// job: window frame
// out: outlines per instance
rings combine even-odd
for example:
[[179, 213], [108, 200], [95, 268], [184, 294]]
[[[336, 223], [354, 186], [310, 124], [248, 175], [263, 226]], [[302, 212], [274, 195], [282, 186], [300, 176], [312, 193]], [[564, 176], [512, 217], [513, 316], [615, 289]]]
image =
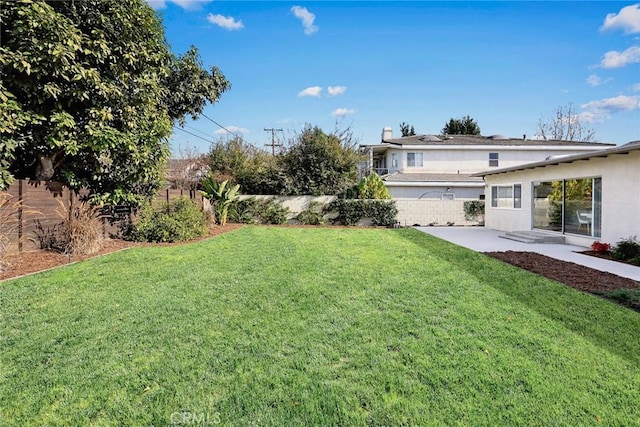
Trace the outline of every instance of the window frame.
[[[493, 209], [503, 209], [522, 210], [522, 183], [512, 183], [510, 184], [503, 184], [491, 185], [490, 190], [490, 207]], [[503, 194], [501, 197], [501, 189]], [[506, 200], [509, 203], [505, 203]]]
[[499, 167], [499, 153], [497, 152], [490, 152], [489, 155], [489, 167]]
[[[407, 155], [407, 167], [423, 167], [424, 163], [424, 157], [422, 152], [408, 152]], [[410, 156], [413, 156], [413, 160], [410, 160]], [[419, 157], [419, 164], [417, 164], [418, 162], [417, 161]]]

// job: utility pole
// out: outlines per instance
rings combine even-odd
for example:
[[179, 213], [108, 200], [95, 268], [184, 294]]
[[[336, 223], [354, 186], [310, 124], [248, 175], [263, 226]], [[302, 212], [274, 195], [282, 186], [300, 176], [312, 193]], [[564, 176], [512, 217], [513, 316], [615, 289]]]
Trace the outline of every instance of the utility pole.
[[282, 144], [277, 144], [275, 138], [275, 132], [277, 131], [281, 132], [284, 130], [282, 129], [268, 128], [264, 128], [264, 131], [269, 132], [271, 132], [272, 137], [271, 139], [271, 143], [269, 144], [265, 144], [265, 146], [271, 146], [272, 150], [272, 155], [276, 156], [275, 155], [275, 148], [278, 147], [282, 147]]

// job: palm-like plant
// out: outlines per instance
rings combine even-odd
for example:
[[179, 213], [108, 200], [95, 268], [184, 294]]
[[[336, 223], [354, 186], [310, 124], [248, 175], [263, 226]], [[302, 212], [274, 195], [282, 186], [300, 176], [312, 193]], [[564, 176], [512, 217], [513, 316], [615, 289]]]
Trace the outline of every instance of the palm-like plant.
[[214, 221], [218, 224], [223, 225], [227, 223], [228, 210], [231, 203], [239, 197], [239, 192], [240, 186], [236, 185], [232, 187], [228, 186], [228, 180], [219, 183], [210, 175], [203, 179], [201, 183], [203, 188], [200, 192], [211, 203], [214, 215]]

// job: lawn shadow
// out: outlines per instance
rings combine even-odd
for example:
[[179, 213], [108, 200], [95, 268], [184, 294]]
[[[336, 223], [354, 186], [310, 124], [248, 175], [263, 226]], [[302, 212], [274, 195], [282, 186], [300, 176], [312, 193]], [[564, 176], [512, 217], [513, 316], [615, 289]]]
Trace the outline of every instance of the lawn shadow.
[[417, 247], [475, 277], [480, 281], [513, 298], [547, 318], [561, 323], [568, 329], [579, 334], [600, 347], [625, 359], [633, 364], [640, 365], [640, 342], [637, 338], [640, 334], [640, 316], [637, 312], [589, 294], [583, 293], [570, 287], [492, 258], [488, 256], [412, 229], [403, 229], [396, 232]]

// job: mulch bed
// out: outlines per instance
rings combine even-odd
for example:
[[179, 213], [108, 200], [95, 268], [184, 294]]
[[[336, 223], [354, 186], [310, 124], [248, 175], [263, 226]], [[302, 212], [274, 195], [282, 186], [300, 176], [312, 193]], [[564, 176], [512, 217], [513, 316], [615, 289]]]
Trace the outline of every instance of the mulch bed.
[[[504, 252], [486, 252], [485, 254], [492, 257], [570, 286], [578, 290], [600, 296], [608, 292], [620, 289], [640, 289], [640, 283], [634, 280], [573, 263], [560, 260], [536, 253], [530, 252], [508, 251]], [[630, 308], [640, 311], [640, 304], [628, 304]]]

